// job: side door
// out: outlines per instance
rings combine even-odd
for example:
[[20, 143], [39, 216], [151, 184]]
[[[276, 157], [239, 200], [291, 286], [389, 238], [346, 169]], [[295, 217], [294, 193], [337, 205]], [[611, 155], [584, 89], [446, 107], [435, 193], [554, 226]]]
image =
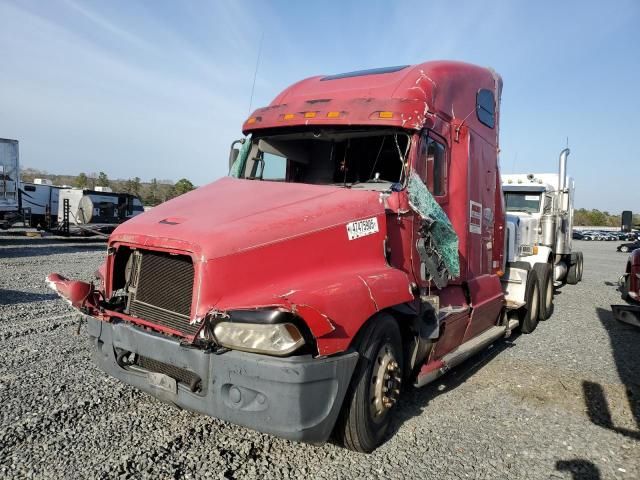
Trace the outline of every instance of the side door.
[[[448, 148], [444, 139], [432, 132], [424, 132], [421, 138], [419, 149], [415, 165], [416, 172], [441, 207], [446, 211], [448, 200]], [[423, 267], [420, 256], [416, 249], [416, 243], [420, 237], [420, 230], [423, 222], [419, 215], [414, 215], [413, 227], [412, 252], [412, 265], [414, 276], [419, 284], [424, 287], [428, 287], [428, 282], [424, 280]]]

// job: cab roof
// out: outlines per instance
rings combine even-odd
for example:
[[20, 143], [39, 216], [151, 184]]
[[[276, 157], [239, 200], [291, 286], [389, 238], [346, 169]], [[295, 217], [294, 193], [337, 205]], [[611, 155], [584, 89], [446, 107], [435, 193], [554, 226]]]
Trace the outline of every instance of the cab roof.
[[358, 71], [334, 75], [321, 75], [308, 78], [291, 85], [278, 95], [269, 106], [257, 109], [242, 126], [245, 134], [263, 129], [279, 128], [287, 126], [321, 125], [326, 126], [363, 125], [392, 126], [416, 130], [432, 126], [437, 116], [446, 121], [465, 118], [465, 124], [474, 129], [493, 130], [479, 121], [476, 112], [478, 90], [491, 90], [495, 99], [495, 108], [497, 113], [502, 85], [501, 77], [491, 69], [455, 61], [431, 61], [419, 64]]

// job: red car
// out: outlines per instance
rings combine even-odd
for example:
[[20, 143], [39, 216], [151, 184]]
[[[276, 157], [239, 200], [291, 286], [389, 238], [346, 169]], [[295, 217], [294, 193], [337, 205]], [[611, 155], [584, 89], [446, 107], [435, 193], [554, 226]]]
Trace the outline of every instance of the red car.
[[629, 257], [626, 268], [626, 273], [621, 277], [620, 282], [623, 294], [627, 299], [636, 302], [640, 302], [640, 249], [636, 249]]

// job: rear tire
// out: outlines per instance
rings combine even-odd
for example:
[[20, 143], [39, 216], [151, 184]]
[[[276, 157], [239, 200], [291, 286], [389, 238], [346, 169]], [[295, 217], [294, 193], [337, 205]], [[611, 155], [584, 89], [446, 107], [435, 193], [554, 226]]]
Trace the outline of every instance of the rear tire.
[[578, 252], [578, 282], [582, 281], [583, 273], [583, 254], [582, 252]]
[[575, 263], [569, 265], [568, 271], [566, 277], [566, 284], [574, 285], [578, 283], [579, 279], [578, 275], [578, 271], [580, 260], [579, 256], [576, 253]]
[[535, 270], [530, 270], [527, 276], [527, 283], [525, 297], [526, 304], [521, 308], [519, 309], [518, 314], [521, 332], [527, 334], [532, 333], [537, 327], [539, 319], [540, 294], [539, 285], [537, 274]]
[[629, 251], [629, 247], [624, 245], [620, 247], [620, 252], [624, 253], [628, 253]]
[[536, 273], [538, 279], [539, 285], [540, 298], [539, 319], [543, 321], [551, 317], [554, 308], [553, 303], [554, 294], [553, 277], [553, 268], [551, 264], [547, 263], [536, 263], [533, 268]]
[[403, 354], [401, 334], [395, 319], [389, 315], [384, 313], [374, 316], [358, 335], [355, 345], [360, 357], [348, 390], [333, 434], [345, 447], [355, 451], [367, 453], [371, 452], [383, 442], [400, 390], [401, 381], [403, 374]]

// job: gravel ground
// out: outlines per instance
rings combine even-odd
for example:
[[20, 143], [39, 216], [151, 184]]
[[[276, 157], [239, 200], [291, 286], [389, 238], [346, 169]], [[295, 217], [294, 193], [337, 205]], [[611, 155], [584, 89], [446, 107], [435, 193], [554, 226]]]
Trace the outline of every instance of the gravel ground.
[[372, 478], [494, 478], [639, 479], [640, 469], [640, 331], [612, 320], [609, 305], [620, 301], [614, 284], [624, 268], [626, 255], [615, 252], [614, 242], [576, 242], [585, 255], [584, 281], [578, 286], [565, 286], [557, 293], [555, 314], [534, 332], [502, 341], [426, 388], [405, 392], [389, 440], [372, 455], [357, 454], [330, 444], [314, 446], [289, 442], [169, 406], [112, 379], [92, 365], [84, 333], [76, 336], [76, 321], [71, 310], [44, 287], [44, 276], [51, 271], [90, 280], [104, 253], [104, 244], [9, 236], [0, 234], [0, 473], [2, 478]]

